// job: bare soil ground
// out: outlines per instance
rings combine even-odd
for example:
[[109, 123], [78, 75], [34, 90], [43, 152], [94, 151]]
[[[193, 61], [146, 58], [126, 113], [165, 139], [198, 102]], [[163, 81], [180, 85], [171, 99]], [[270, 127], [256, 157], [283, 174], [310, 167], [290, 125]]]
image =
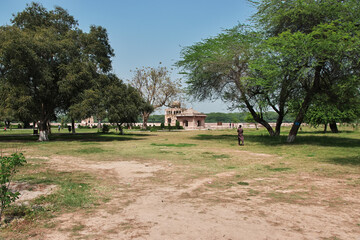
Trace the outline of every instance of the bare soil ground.
[[[360, 190], [357, 184], [353, 186], [344, 179], [324, 177], [303, 173], [281, 175], [277, 177], [251, 179], [223, 187], [218, 185], [233, 181], [235, 172], [225, 171], [212, 176], [190, 179], [184, 177], [183, 173], [190, 170], [185, 167], [161, 162], [124, 161], [96, 162], [70, 157], [50, 157], [47, 167], [59, 170], [77, 170], [90, 172], [102, 179], [106, 185], [113, 187], [111, 200], [90, 211], [83, 210], [64, 214], [52, 220], [56, 227], [48, 229], [41, 229], [33, 239], [179, 239], [202, 239], [207, 240], [216, 239], [334, 239], [360, 239]], [[240, 151], [242, 156], [254, 160], [272, 161], [272, 156]]]

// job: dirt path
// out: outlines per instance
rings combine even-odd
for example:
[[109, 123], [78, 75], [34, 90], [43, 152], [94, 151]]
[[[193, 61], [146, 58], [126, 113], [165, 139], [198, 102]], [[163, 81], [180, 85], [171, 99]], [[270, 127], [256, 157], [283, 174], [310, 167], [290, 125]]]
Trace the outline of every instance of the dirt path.
[[[50, 229], [33, 239], [182, 239], [202, 239], [206, 240], [217, 239], [351, 239], [360, 240], [360, 190], [356, 188], [349, 188], [347, 184], [337, 179], [315, 177], [307, 174], [290, 175], [285, 179], [272, 178], [264, 179], [254, 179], [247, 181], [249, 185], [236, 185], [226, 188], [212, 187], [213, 182], [231, 177], [236, 173], [226, 172], [202, 179], [184, 180], [176, 166], [169, 164], [156, 165], [152, 163], [144, 163], [135, 161], [97, 162], [62, 157], [50, 159], [50, 165], [57, 170], [68, 169], [89, 171], [99, 176], [105, 176], [115, 188], [112, 199], [93, 211], [89, 212], [84, 211], [64, 214], [53, 220], [57, 223], [56, 229]], [[306, 194], [309, 188], [314, 189], [311, 196]], [[343, 201], [341, 205], [335, 203], [340, 197]], [[291, 196], [300, 196], [292, 200]], [[76, 226], [81, 226], [75, 232]]]

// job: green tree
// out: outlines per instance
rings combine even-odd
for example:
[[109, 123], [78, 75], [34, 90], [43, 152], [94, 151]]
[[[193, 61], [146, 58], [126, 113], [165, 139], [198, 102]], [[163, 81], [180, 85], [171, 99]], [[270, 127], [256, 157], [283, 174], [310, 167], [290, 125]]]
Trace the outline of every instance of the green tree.
[[[355, 106], [359, 106], [360, 102], [360, 98], [350, 98], [332, 99], [326, 94], [320, 94], [315, 97], [306, 114], [305, 121], [315, 127], [319, 125], [324, 124], [324, 134], [327, 129], [327, 125], [329, 124], [332, 133], [338, 133], [337, 123], [349, 122], [353, 122], [360, 116], [359, 107], [353, 107]], [[350, 108], [349, 103], [351, 106]]]
[[[288, 137], [288, 142], [293, 142], [300, 126], [303, 121], [308, 110], [316, 95], [323, 93], [333, 95], [337, 93], [336, 89], [359, 89], [359, 66], [357, 61], [359, 53], [359, 5], [357, 0], [342, 1], [332, 0], [317, 1], [311, 0], [291, 0], [287, 1], [269, 0], [254, 1], [257, 5], [258, 11], [253, 18], [262, 29], [267, 37], [267, 43], [280, 59], [284, 63], [288, 65], [287, 69], [294, 77], [292, 81], [296, 87], [296, 98], [292, 98], [292, 106], [298, 106], [296, 116]], [[329, 89], [335, 89], [335, 91], [326, 91]]]
[[123, 82], [114, 75], [110, 76], [114, 79], [113, 84], [109, 85], [105, 90], [105, 98], [104, 98], [108, 120], [112, 123], [116, 123], [119, 129], [120, 134], [123, 134], [123, 123], [135, 123], [138, 117], [142, 111], [145, 104], [144, 100], [136, 89], [129, 85], [124, 84]]
[[[260, 78], [255, 63], [261, 55], [261, 51], [256, 50], [260, 47], [262, 40], [261, 36], [257, 33], [245, 26], [239, 25], [222, 33], [215, 37], [206, 39], [189, 47], [185, 47], [181, 53], [181, 60], [177, 62], [177, 66], [182, 68], [188, 80], [188, 92], [198, 100], [213, 99], [221, 99], [230, 102], [233, 108], [242, 108], [249, 112], [255, 120], [266, 128], [271, 136], [279, 135], [280, 131], [280, 127], [277, 128], [279, 132], [275, 132], [265, 118], [265, 113], [269, 107], [274, 107], [279, 116], [278, 126], [281, 126], [282, 121], [286, 113], [283, 109], [285, 106], [284, 102], [288, 93], [283, 94], [281, 90], [282, 84], [273, 84], [273, 82], [265, 81], [265, 77]], [[284, 101], [282, 97], [275, 98], [270, 96], [269, 92], [282, 94], [286, 97]], [[280, 111], [275, 107], [280, 106]]]
[[8, 106], [20, 113], [16, 107], [21, 105], [26, 109], [25, 113], [35, 121], [39, 121], [39, 141], [48, 141], [48, 125], [51, 120], [55, 120], [56, 112], [67, 112], [71, 106], [77, 102], [79, 93], [90, 87], [89, 80], [96, 73], [108, 72], [111, 68], [110, 57], [114, 55], [107, 41], [106, 30], [100, 27], [91, 27], [90, 33], [84, 33], [77, 28], [77, 21], [59, 6], [52, 11], [48, 11], [38, 3], [32, 3], [23, 12], [17, 13], [11, 21], [12, 26], [1, 26], [0, 31], [0, 77], [10, 88], [12, 98], [17, 97], [14, 101], [8, 101]]
[[168, 106], [174, 101], [180, 97], [181, 91], [180, 87], [181, 87], [179, 80], [172, 80], [170, 77], [170, 72], [164, 67], [152, 68], [149, 67], [145, 68], [137, 69], [133, 78], [130, 82], [131, 85], [140, 92], [141, 95], [145, 100], [147, 104], [143, 109], [142, 113], [143, 121], [143, 128], [147, 129], [147, 124], [150, 114], [160, 107], [164, 106]]

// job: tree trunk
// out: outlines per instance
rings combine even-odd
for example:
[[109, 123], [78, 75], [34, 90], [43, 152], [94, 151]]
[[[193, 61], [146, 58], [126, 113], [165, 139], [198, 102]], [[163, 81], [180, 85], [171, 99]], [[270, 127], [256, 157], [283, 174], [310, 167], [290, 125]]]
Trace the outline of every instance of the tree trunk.
[[150, 114], [151, 113], [145, 112], [143, 112], [143, 125], [142, 129], [147, 129], [147, 124]]
[[331, 132], [334, 133], [338, 133], [338, 130], [336, 122], [332, 122], [328, 125], [330, 125]]
[[72, 130], [72, 134], [75, 134], [76, 133], [75, 128], [75, 120], [73, 119], [71, 119]]
[[281, 128], [281, 127], [283, 120], [284, 116], [279, 114], [277, 120], [275, 128], [275, 135], [273, 136], [280, 136]]
[[320, 72], [322, 68], [322, 66], [317, 66], [315, 69], [314, 82], [312, 87], [309, 91], [308, 89], [307, 92], [298, 114], [293, 124], [288, 136], [287, 141], [289, 143], [291, 143], [295, 141], [297, 133], [305, 117], [305, 115], [311, 103], [312, 98], [314, 94], [315, 94], [319, 91], [320, 87]]
[[124, 135], [123, 128], [121, 125], [122, 124], [117, 124], [119, 131], [119, 135]]
[[47, 123], [48, 130], [48, 134], [51, 134], [51, 124], [49, 120]]
[[237, 77], [238, 73], [234, 73], [236, 79], [235, 83], [237, 87], [241, 94], [241, 98], [244, 103], [252, 116], [254, 120], [263, 126], [268, 130], [270, 136], [275, 136], [275, 133], [273, 129], [269, 124], [269, 123], [262, 118], [262, 117], [257, 114], [253, 107], [248, 100], [246, 94], [245, 87], [241, 84], [239, 75]]
[[29, 128], [30, 128], [30, 122], [26, 121], [22, 122], [24, 123], [24, 129]]
[[327, 123], [325, 123], [324, 126], [324, 133], [328, 132], [327, 131]]
[[[270, 136], [275, 136], [275, 133], [273, 129], [268, 122], [264, 120], [261, 116], [258, 115], [245, 97], [243, 99], [250, 113], [256, 122], [260, 124], [266, 128], [269, 133]], [[256, 127], [257, 129], [257, 126]]]
[[38, 141], [49, 141], [48, 135], [48, 131], [47, 120], [41, 120], [39, 124], [39, 137]]
[[306, 112], [310, 105], [311, 99], [310, 93], [308, 93], [304, 100], [304, 101], [296, 118], [289, 133], [287, 140], [288, 143], [291, 143], [295, 141], [297, 133], [304, 119]]

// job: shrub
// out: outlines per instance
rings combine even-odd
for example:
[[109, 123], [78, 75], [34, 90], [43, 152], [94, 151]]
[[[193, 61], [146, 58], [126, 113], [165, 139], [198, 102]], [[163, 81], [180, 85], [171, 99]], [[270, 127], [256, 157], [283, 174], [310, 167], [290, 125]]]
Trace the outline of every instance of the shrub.
[[104, 133], [108, 133], [110, 129], [109, 125], [104, 124], [102, 128], [102, 132]]
[[0, 159], [1, 168], [0, 171], [0, 182], [1, 186], [0, 193], [0, 199], [1, 203], [0, 210], [0, 222], [1, 224], [2, 215], [5, 208], [7, 207], [19, 197], [20, 193], [18, 192], [14, 192], [10, 191], [9, 187], [12, 179], [15, 174], [17, 171], [18, 167], [23, 166], [26, 162], [25, 158], [22, 153], [15, 153], [10, 156], [1, 156]]
[[163, 121], [160, 126], [162, 130], [163, 129], [165, 128]]
[[78, 128], [81, 129], [89, 129], [92, 127], [90, 126], [85, 126], [79, 125]]

